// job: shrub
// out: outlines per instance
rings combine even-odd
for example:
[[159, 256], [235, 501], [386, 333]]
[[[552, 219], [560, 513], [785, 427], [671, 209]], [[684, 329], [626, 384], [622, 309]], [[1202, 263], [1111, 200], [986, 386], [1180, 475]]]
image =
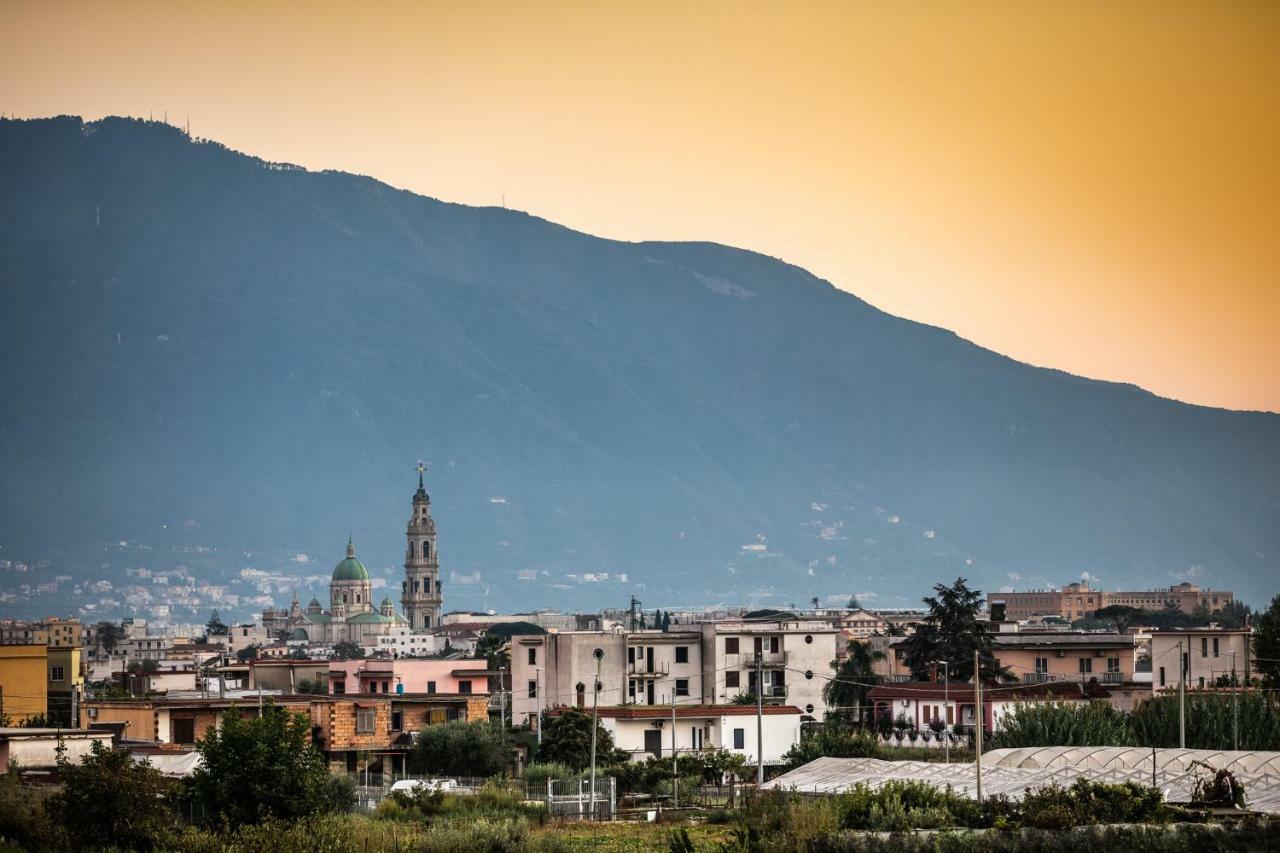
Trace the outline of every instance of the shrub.
[[327, 812], [339, 803], [333, 798], [344, 796], [332, 784], [323, 758], [310, 741], [310, 719], [268, 702], [258, 717], [246, 719], [235, 709], [229, 709], [223, 714], [220, 727], [211, 730], [195, 745], [202, 759], [192, 778], [192, 795], [207, 821], [235, 826], [260, 822], [269, 818], [294, 819]]
[[870, 732], [860, 729], [848, 729], [828, 724], [813, 727], [782, 756], [786, 769], [793, 769], [821, 757], [876, 757], [881, 753], [876, 738]]
[[510, 738], [500, 726], [487, 721], [451, 721], [424, 727], [420, 734], [409, 759], [411, 768], [418, 772], [452, 775], [486, 777], [500, 774], [506, 771], [510, 756]]
[[89, 754], [82, 756], [79, 764], [63, 763], [59, 766], [63, 789], [48, 799], [47, 812], [54, 822], [62, 826], [76, 849], [115, 847], [144, 851], [167, 846], [177, 830], [177, 818], [170, 804], [174, 789], [173, 784], [147, 763], [139, 764], [127, 753], [112, 750], [95, 741]]
[[527, 765], [523, 778], [526, 785], [531, 787], [538, 786], [544, 786], [548, 780], [566, 779], [576, 777], [578, 772], [565, 764], [557, 762], [540, 762]]

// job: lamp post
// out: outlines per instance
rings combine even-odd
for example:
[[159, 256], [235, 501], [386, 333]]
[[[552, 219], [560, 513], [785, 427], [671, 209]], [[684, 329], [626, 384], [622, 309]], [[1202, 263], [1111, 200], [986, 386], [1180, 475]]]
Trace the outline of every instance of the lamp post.
[[[949, 665], [947, 660], [942, 660], [937, 662], [944, 668], [944, 721], [948, 721], [951, 716], [951, 712], [949, 702]], [[944, 727], [944, 735], [945, 763], [949, 764], [950, 744], [950, 739], [949, 722]]]
[[1179, 708], [1179, 749], [1186, 749], [1185, 736], [1185, 660], [1183, 650], [1183, 639], [1177, 642], [1179, 653], [1179, 677], [1178, 686]]
[[602, 648], [596, 648], [593, 653], [596, 661], [596, 668], [595, 679], [593, 683], [593, 705], [590, 754], [591, 767], [590, 772], [590, 785], [589, 794], [591, 806], [591, 821], [596, 820], [596, 765], [598, 714], [598, 696], [600, 685], [600, 672], [601, 660], [604, 653]]

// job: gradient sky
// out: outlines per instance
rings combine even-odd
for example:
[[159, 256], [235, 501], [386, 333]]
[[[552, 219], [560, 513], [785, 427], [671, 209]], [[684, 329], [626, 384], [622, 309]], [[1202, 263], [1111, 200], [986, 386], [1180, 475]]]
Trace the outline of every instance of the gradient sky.
[[1093, 377], [1136, 383], [1163, 395], [1210, 405], [1280, 410], [1280, 2], [1036, 2], [440, 3], [94, 3], [6, 0], [0, 6], [0, 111], [18, 116], [152, 114], [263, 158], [363, 173], [438, 198], [478, 205], [507, 204], [585, 231], [622, 239], [707, 239], [750, 248], [796, 263], [892, 313], [941, 326], [1018, 359]]

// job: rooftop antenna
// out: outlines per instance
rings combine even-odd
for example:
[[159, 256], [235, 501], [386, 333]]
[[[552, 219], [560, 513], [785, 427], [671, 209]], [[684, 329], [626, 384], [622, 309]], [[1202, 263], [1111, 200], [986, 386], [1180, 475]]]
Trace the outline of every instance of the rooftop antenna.
[[505, 210], [506, 206], [505, 201], [505, 191], [501, 196], [502, 201], [501, 202], [502, 206]]

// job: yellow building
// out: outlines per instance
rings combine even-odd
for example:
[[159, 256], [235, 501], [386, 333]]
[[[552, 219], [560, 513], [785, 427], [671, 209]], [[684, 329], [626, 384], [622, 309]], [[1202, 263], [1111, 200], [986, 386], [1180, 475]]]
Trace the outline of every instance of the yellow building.
[[73, 711], [77, 695], [83, 695], [84, 679], [81, 666], [81, 648], [61, 648], [49, 647], [48, 652], [48, 677], [47, 681], [48, 709], [47, 713], [50, 724], [75, 725]]
[[0, 719], [7, 716], [14, 726], [32, 716], [46, 714], [48, 709], [48, 673], [49, 650], [46, 644], [23, 644], [19, 645], [0, 645]]

